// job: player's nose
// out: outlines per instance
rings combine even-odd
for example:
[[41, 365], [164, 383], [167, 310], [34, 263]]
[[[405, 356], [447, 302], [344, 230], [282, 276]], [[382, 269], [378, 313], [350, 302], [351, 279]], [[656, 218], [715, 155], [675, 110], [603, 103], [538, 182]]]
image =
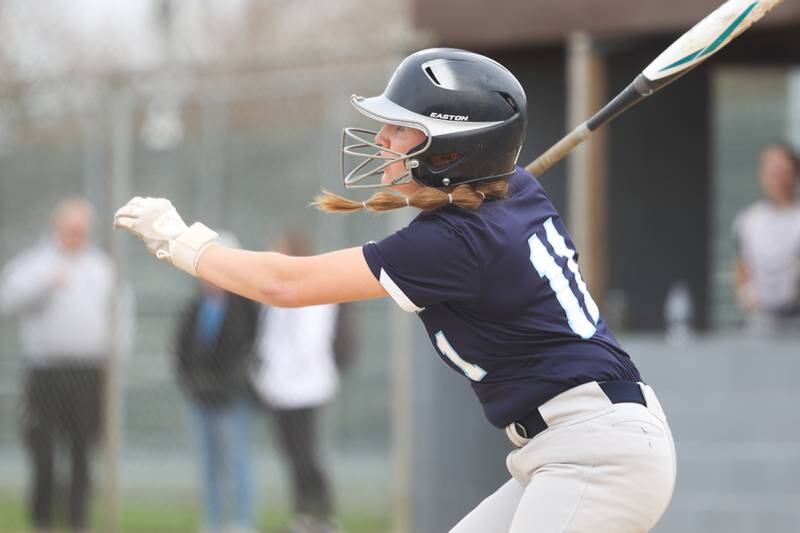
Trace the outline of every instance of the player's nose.
[[380, 129], [375, 136], [375, 143], [379, 146], [383, 148], [388, 148], [390, 144], [389, 131], [389, 125], [383, 125]]

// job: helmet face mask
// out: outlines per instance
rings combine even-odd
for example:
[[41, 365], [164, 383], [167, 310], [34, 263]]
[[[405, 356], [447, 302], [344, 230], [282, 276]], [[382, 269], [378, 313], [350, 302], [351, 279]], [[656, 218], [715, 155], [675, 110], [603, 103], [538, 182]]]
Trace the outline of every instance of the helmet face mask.
[[[426, 186], [441, 188], [474, 181], [497, 179], [512, 175], [523, 142], [526, 122], [526, 98], [521, 85], [508, 70], [489, 58], [460, 50], [439, 48], [420, 51], [405, 59], [396, 70], [382, 95], [370, 98], [353, 96], [350, 101], [360, 113], [382, 125], [389, 124], [418, 129], [426, 135], [426, 141], [403, 154], [380, 146], [374, 141], [376, 133], [366, 129], [348, 128], [343, 129], [341, 171], [345, 187], [354, 188], [395, 186], [415, 181]], [[365, 183], [366, 178], [382, 175], [388, 166], [403, 161], [406, 171], [388, 183]], [[350, 165], [352, 158], [363, 159], [359, 163]]]
[[[426, 141], [406, 153], [395, 151], [379, 145], [374, 141], [379, 132], [363, 128], [349, 127], [343, 129], [341, 145], [341, 173], [345, 187], [350, 188], [377, 188], [388, 187], [410, 183], [413, 179], [412, 172], [419, 164], [417, 157], [429, 148], [431, 141], [431, 136], [422, 124], [405, 123], [393, 121], [386, 124], [415, 128], [423, 132], [426, 137]], [[387, 183], [383, 183], [381, 179], [386, 169], [397, 162], [403, 162], [406, 171]], [[348, 170], [347, 165], [347, 157], [361, 161]], [[376, 176], [380, 177], [377, 182], [364, 182]], [[355, 95], [351, 97], [353, 101], [362, 98]], [[354, 140], [355, 144], [347, 144]], [[384, 153], [392, 154], [387, 157]]]

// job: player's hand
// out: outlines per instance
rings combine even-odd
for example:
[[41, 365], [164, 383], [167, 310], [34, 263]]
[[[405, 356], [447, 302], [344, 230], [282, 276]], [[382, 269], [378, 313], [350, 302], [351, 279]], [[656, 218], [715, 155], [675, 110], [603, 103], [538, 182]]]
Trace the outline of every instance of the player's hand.
[[164, 198], [147, 198], [135, 197], [116, 212], [113, 224], [115, 228], [124, 228], [142, 240], [151, 254], [160, 259], [169, 261], [179, 268], [191, 274], [196, 275], [195, 265], [203, 251], [218, 238], [217, 233], [198, 222], [188, 227], [170, 201]]
[[169, 242], [183, 234], [188, 228], [170, 201], [163, 198], [147, 198], [135, 197], [118, 210], [114, 216], [114, 228], [125, 228], [143, 241], [151, 254], [160, 259], [170, 259]]

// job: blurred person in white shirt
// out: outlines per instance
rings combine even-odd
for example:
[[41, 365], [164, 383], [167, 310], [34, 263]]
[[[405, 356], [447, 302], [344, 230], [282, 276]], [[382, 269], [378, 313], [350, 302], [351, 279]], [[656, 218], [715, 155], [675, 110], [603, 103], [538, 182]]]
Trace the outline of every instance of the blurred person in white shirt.
[[115, 274], [110, 257], [90, 243], [94, 211], [84, 198], [72, 197], [61, 201], [53, 213], [51, 233], [43, 239], [11, 260], [5, 267], [0, 278], [0, 315], [18, 318], [22, 349], [27, 359], [27, 374], [22, 428], [32, 465], [32, 485], [30, 495], [30, 517], [35, 528], [45, 531], [53, 527], [56, 449], [61, 446], [68, 450], [71, 476], [68, 507], [70, 529], [77, 531], [87, 528], [90, 485], [90, 454], [101, 430], [101, 409], [103, 404], [106, 362], [111, 352], [113, 306], [117, 297], [114, 292]]
[[746, 208], [737, 218], [734, 224], [734, 231], [737, 242], [737, 257], [735, 265], [735, 281], [736, 295], [740, 306], [747, 314], [747, 329], [754, 334], [800, 333], [800, 205], [797, 190], [800, 179], [800, 161], [788, 145], [772, 145], [762, 151], [759, 170], [759, 179], [765, 198]]
[[[298, 308], [263, 307], [259, 324], [259, 338], [256, 347], [259, 363], [253, 376], [254, 388], [267, 410], [274, 415], [280, 445], [289, 464], [293, 488], [294, 518], [286, 533], [325, 533], [337, 531], [329, 479], [318, 455], [319, 440], [317, 423], [319, 410], [333, 399], [339, 388], [339, 379], [333, 345], [335, 340], [338, 305], [318, 305]], [[285, 232], [276, 249], [293, 256], [306, 256], [312, 253], [304, 236], [298, 232]]]

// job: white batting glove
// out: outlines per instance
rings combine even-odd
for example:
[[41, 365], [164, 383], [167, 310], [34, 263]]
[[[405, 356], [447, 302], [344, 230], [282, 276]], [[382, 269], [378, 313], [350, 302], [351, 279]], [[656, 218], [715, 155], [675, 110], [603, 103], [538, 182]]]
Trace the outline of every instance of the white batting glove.
[[142, 240], [151, 254], [158, 258], [169, 262], [192, 275], [196, 275], [196, 265], [199, 258], [206, 248], [217, 240], [218, 234], [198, 221], [191, 226], [187, 226], [170, 201], [164, 198], [149, 198], [134, 197], [114, 214], [114, 228], [124, 228]]

